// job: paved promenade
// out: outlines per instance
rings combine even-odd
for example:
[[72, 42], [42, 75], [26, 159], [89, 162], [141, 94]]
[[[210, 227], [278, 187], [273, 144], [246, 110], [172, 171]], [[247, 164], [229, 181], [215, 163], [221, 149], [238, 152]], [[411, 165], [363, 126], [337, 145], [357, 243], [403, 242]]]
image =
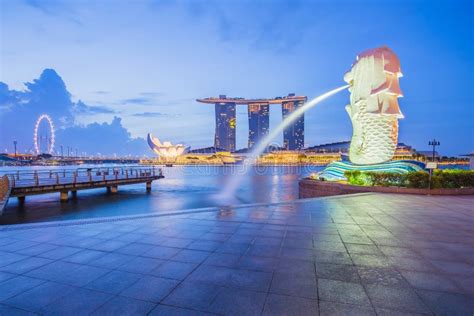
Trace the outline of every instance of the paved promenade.
[[255, 205], [223, 210], [214, 208], [171, 215], [75, 221], [0, 227], [0, 315], [54, 314], [59, 315], [202, 315], [215, 314], [238, 315], [376, 315], [408, 314], [423, 315], [474, 315], [474, 197], [427, 197], [400, 195], [366, 194], [307, 200], [273, 205]]

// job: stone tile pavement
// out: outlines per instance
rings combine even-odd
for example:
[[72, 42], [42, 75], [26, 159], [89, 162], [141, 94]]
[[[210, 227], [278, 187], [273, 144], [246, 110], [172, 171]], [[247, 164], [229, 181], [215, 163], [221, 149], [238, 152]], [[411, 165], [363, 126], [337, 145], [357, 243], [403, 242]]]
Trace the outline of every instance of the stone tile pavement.
[[226, 209], [211, 209], [185, 212], [175, 215], [100, 219], [0, 227], [0, 315], [89, 315], [202, 315], [215, 314], [238, 315], [386, 315], [399, 314], [422, 315], [474, 315], [474, 197], [428, 197], [397, 195], [366, 194], [300, 201], [270, 205], [252, 205]]

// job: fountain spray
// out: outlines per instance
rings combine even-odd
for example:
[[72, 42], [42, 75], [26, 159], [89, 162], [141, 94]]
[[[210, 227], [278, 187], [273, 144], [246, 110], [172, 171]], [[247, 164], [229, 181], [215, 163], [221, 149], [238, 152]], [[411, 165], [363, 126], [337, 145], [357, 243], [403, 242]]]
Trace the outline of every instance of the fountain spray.
[[286, 128], [296, 120], [304, 113], [315, 106], [319, 103], [333, 95], [349, 87], [351, 85], [344, 85], [344, 86], [334, 89], [312, 99], [294, 111], [288, 116], [274, 129], [264, 138], [258, 143], [243, 162], [243, 172], [240, 172], [234, 175], [230, 178], [216, 198], [223, 205], [229, 205], [234, 198], [235, 192], [241, 183], [244, 177], [248, 173], [248, 169], [255, 163], [258, 158], [265, 150], [272, 141], [282, 133], [285, 128]]

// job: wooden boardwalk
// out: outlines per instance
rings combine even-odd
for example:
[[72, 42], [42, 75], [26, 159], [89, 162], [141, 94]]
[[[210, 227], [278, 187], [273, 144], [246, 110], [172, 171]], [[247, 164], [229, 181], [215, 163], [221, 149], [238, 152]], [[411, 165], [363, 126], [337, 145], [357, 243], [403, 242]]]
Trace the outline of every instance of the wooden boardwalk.
[[116, 193], [118, 186], [141, 183], [146, 183], [146, 189], [150, 192], [152, 181], [163, 178], [162, 170], [153, 166], [149, 167], [134, 166], [132, 167], [88, 168], [66, 169], [54, 169], [34, 171], [15, 171], [4, 175], [8, 178], [9, 190], [5, 198], [14, 197], [18, 197], [20, 202], [24, 202], [26, 196], [33, 195], [59, 192], [61, 201], [67, 201], [70, 191], [75, 196], [79, 190], [93, 189], [98, 188], [107, 188], [108, 192]]
[[0, 215], [1, 215], [10, 195], [11, 189], [10, 182], [8, 176], [1, 176], [0, 179]]

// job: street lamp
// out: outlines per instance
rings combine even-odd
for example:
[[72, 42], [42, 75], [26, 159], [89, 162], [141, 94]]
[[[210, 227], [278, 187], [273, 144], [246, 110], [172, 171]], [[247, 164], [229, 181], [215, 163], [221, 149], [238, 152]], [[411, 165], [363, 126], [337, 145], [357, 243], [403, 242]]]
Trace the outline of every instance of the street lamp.
[[14, 147], [14, 156], [16, 160], [17, 154], [17, 141], [15, 140], [13, 141]]
[[435, 158], [435, 150], [436, 146], [439, 146], [440, 144], [440, 142], [434, 138], [432, 141], [429, 141], [429, 145], [433, 147], [432, 152], [432, 159], [434, 162]]
[[440, 142], [434, 138], [431, 142], [430, 140], [428, 145], [433, 147], [432, 152], [432, 164], [431, 166], [428, 162], [427, 166], [429, 170], [429, 188], [431, 191], [431, 186], [433, 169], [437, 168], [436, 167], [436, 164], [434, 163], [435, 159], [435, 152], [436, 146], [440, 146]]

